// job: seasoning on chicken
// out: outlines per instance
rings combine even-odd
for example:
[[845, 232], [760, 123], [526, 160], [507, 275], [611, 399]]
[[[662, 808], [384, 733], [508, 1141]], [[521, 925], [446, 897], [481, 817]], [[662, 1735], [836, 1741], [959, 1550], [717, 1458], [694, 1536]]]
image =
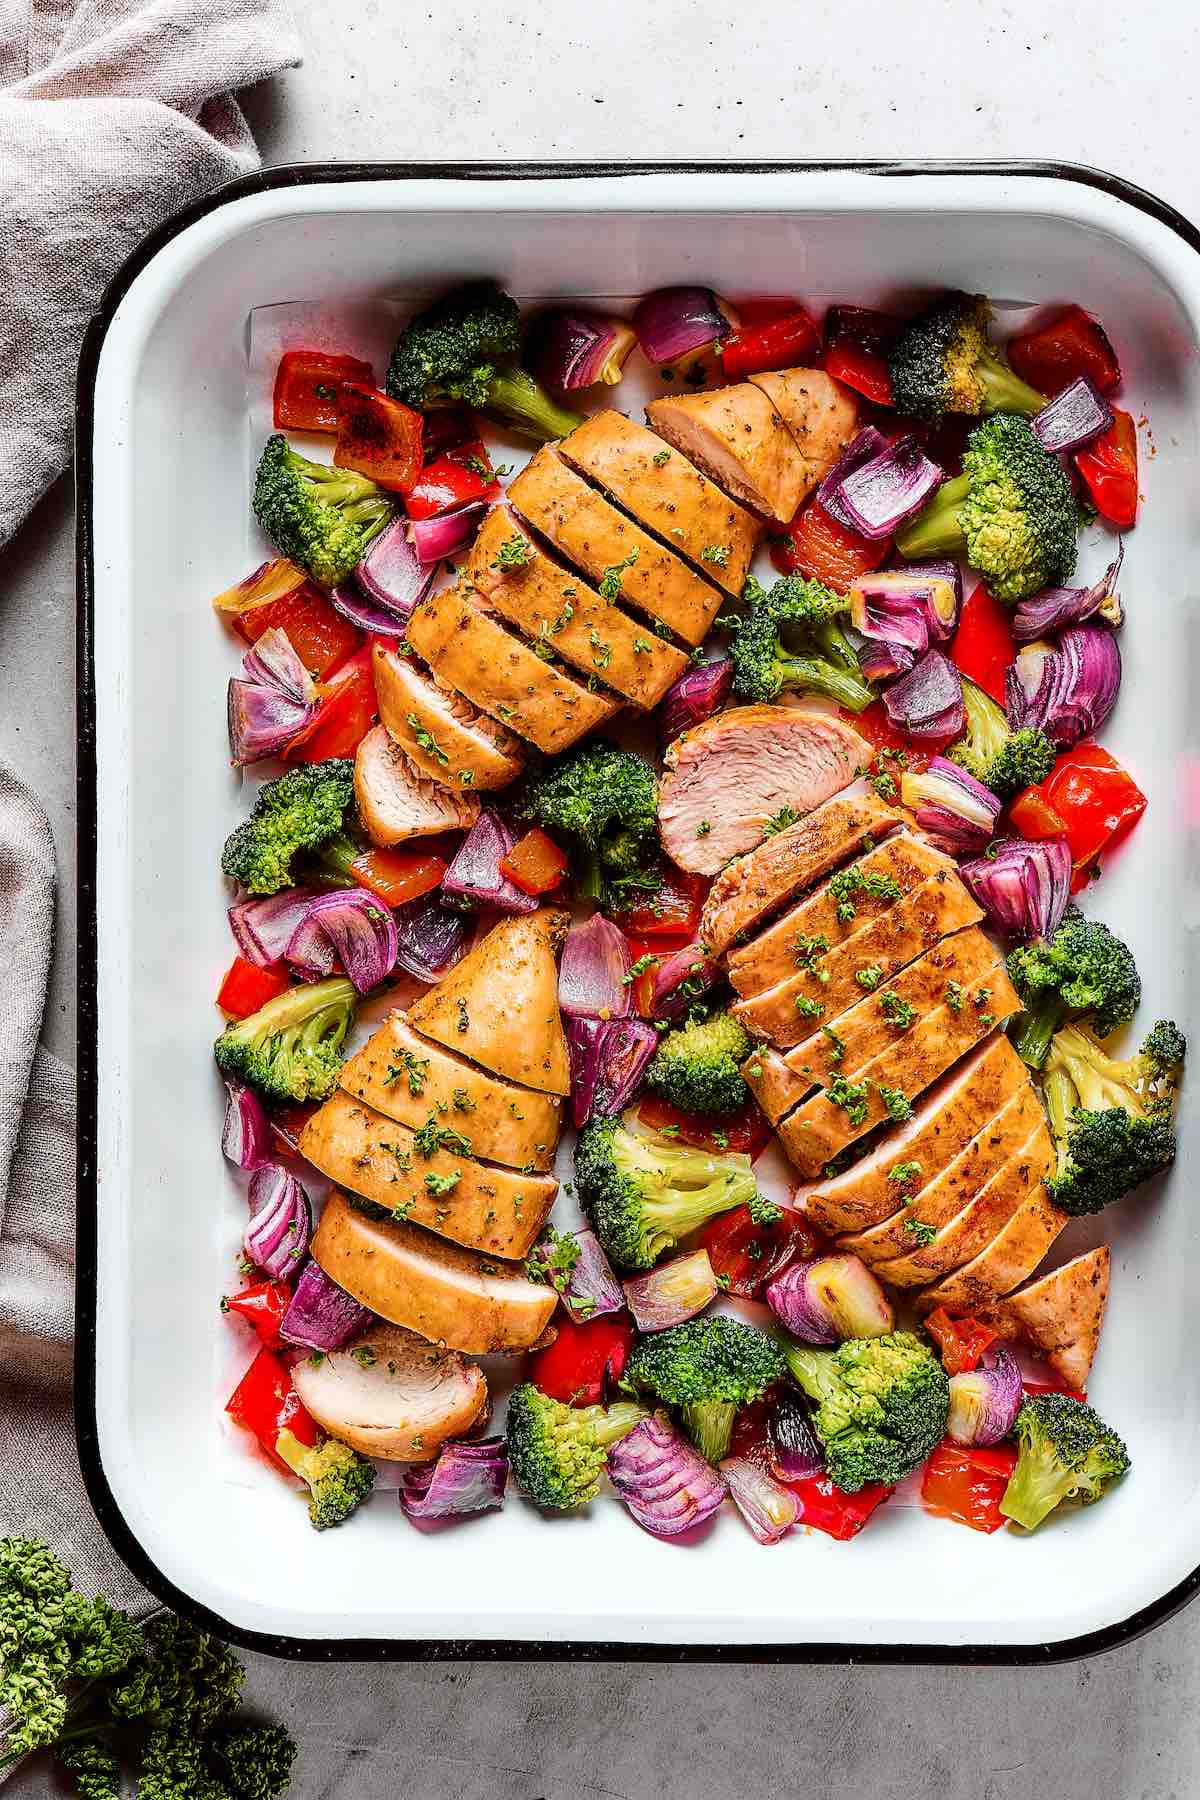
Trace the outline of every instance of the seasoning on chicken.
[[361, 823], [374, 844], [389, 847], [411, 838], [470, 827], [479, 816], [479, 801], [430, 781], [417, 770], [382, 724], [369, 730], [356, 751], [354, 775], [355, 798]]
[[859, 430], [859, 408], [853, 392], [819, 369], [798, 368], [754, 375], [748, 379], [766, 395], [785, 422], [804, 463], [799, 500], [806, 499], [832, 467]]
[[784, 525], [791, 522], [804, 490], [805, 462], [783, 418], [761, 388], [748, 381], [702, 393], [666, 395], [650, 403], [646, 410], [650, 426], [727, 492], [752, 509]]
[[1077, 1257], [1034, 1282], [980, 1310], [975, 1316], [1003, 1337], [1027, 1342], [1045, 1357], [1054, 1372], [1072, 1388], [1086, 1389], [1099, 1338], [1109, 1291], [1111, 1252], [1104, 1244]]
[[525, 752], [518, 738], [419, 667], [415, 662], [377, 641], [373, 653], [373, 667], [380, 720], [414, 766], [430, 779], [449, 789], [476, 792], [506, 787], [521, 774]]
[[971, 1314], [994, 1297], [1008, 1293], [1030, 1275], [1071, 1220], [1052, 1203], [1045, 1188], [1040, 1186], [1031, 1193], [991, 1243], [969, 1262], [916, 1296], [916, 1306], [922, 1316], [939, 1307]]
[[301, 1359], [292, 1370], [292, 1382], [305, 1408], [324, 1429], [362, 1455], [403, 1462], [432, 1461], [446, 1441], [468, 1432], [487, 1411], [488, 1385], [479, 1367], [448, 1347], [435, 1345], [396, 1325], [379, 1323], [343, 1349]]

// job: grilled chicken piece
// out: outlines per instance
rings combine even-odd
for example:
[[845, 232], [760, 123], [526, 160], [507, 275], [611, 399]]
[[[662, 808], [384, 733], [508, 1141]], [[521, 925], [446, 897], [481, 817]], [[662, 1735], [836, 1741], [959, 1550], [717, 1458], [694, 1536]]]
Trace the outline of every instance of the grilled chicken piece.
[[620, 708], [615, 699], [592, 691], [564, 671], [547, 664], [535, 651], [477, 605], [462, 588], [433, 593], [415, 609], [408, 624], [408, 640], [441, 681], [546, 754], [558, 754], [612, 719]]
[[806, 464], [787, 425], [763, 390], [748, 381], [702, 393], [664, 396], [650, 403], [646, 410], [649, 425], [717, 484], [753, 510], [785, 525], [791, 522], [805, 486]]
[[799, 368], [753, 375], [748, 380], [763, 391], [783, 419], [802, 457], [804, 469], [799, 500], [808, 496], [828, 472], [859, 430], [859, 410], [855, 394], [820, 370]]
[[506, 497], [512, 508], [590, 579], [598, 583], [609, 569], [621, 566], [621, 601], [665, 626], [692, 646], [703, 641], [723, 600], [722, 592], [644, 531], [573, 470], [552, 446], [544, 446], [510, 484]]
[[860, 849], [867, 837], [880, 837], [901, 822], [902, 815], [866, 789], [831, 800], [725, 867], [713, 882], [703, 908], [698, 934], [713, 956], [722, 953], [797, 893], [811, 886]]
[[413, 1129], [421, 1128], [432, 1109], [444, 1124], [462, 1129], [470, 1138], [474, 1156], [509, 1167], [544, 1172], [552, 1167], [562, 1124], [562, 1099], [502, 1081], [412, 1030], [403, 1011], [393, 1012], [365, 1046], [343, 1065], [339, 1084], [348, 1094]]
[[[910, 1225], [926, 1226], [938, 1232], [956, 1218], [1039, 1128], [1045, 1129], [1045, 1114], [1033, 1084], [1027, 1080], [988, 1124], [982, 1127], [946, 1166], [930, 1175], [923, 1168], [908, 1170], [906, 1179], [892, 1181], [893, 1193], [902, 1203], [888, 1219], [838, 1240], [838, 1249], [858, 1255], [871, 1265], [909, 1254], [914, 1241]], [[905, 1162], [891, 1165], [905, 1171]]]
[[826, 954], [816, 949], [811, 938], [799, 938], [795, 960], [802, 965], [789, 978], [748, 1000], [736, 1001], [731, 1010], [754, 1035], [766, 1038], [778, 1048], [794, 1045], [810, 1037], [815, 1019], [830, 1021], [861, 1000], [864, 991], [857, 972], [878, 967], [887, 981], [944, 938], [980, 921], [983, 913], [956, 875], [942, 870], [865, 925], [863, 929]]
[[412, 838], [470, 827], [479, 816], [480, 804], [476, 798], [454, 792], [429, 780], [416, 769], [382, 724], [374, 726], [361, 741], [355, 756], [354, 787], [359, 819], [374, 844], [389, 847]]
[[876, 1277], [896, 1288], [922, 1286], [969, 1261], [992, 1241], [1029, 1195], [1054, 1168], [1057, 1156], [1044, 1121], [1036, 1122], [1020, 1149], [989, 1177], [958, 1214], [939, 1228], [931, 1242], [912, 1248], [907, 1254], [874, 1264]]
[[[394, 1214], [469, 1247], [512, 1259], [526, 1255], [535, 1240], [557, 1194], [557, 1182], [545, 1175], [523, 1174], [472, 1159], [470, 1135], [430, 1108], [432, 1127], [456, 1133], [453, 1143], [433, 1149], [429, 1141], [339, 1089], [305, 1124], [299, 1138], [300, 1153], [332, 1181]], [[459, 1137], [471, 1148], [461, 1148]]]
[[[795, 975], [800, 940], [827, 939], [831, 955], [883, 917], [885, 912], [936, 874], [956, 875], [956, 866], [950, 858], [907, 831], [900, 831], [849, 864], [839, 887], [832, 891], [829, 882], [801, 900], [754, 940], [730, 951], [727, 962], [728, 977], [737, 994], [748, 998], [775, 986]], [[853, 883], [853, 896], [840, 890]]]
[[955, 1313], [976, 1313], [981, 1306], [1016, 1287], [1032, 1273], [1069, 1222], [1069, 1217], [1053, 1204], [1043, 1186], [1032, 1192], [990, 1244], [969, 1262], [932, 1287], [923, 1290], [914, 1298], [917, 1309], [923, 1317], [941, 1305]]
[[[811, 1179], [834, 1157], [891, 1116], [883, 1089], [899, 1093], [910, 1105], [943, 1071], [1001, 1022], [1022, 1009], [1001, 962], [982, 981], [966, 989], [961, 1012], [945, 1005], [935, 1008], [913, 1026], [900, 1043], [892, 1045], [859, 1072], [858, 1081], [867, 1087], [861, 1105], [840, 1106], [820, 1091], [782, 1120], [777, 1132], [788, 1156], [800, 1173]], [[991, 990], [985, 1006], [977, 1003], [983, 986]]]
[[677, 451], [665, 452], [661, 438], [615, 411], [607, 410], [588, 418], [557, 446], [567, 461], [611, 496], [622, 508], [727, 592], [740, 595], [761, 528], [757, 520], [718, 489]]
[[663, 848], [678, 865], [691, 873], [716, 874], [730, 858], [759, 844], [769, 823], [786, 807], [794, 814], [807, 814], [848, 785], [872, 755], [867, 745], [851, 728], [833, 716], [768, 705], [753, 705], [725, 711], [684, 734], [668, 748], [660, 791], [659, 816]]
[[[685, 653], [662, 640], [650, 627], [633, 619], [598, 594], [581, 577], [541, 550], [523, 534], [517, 518], [502, 505], [491, 509], [474, 543], [466, 574], [491, 609], [543, 649], [547, 649], [644, 709], [652, 708], [689, 664]], [[504, 545], [515, 537], [526, 546], [526, 560], [513, 567], [500, 567], [497, 559]]]
[[521, 772], [524, 762], [524, 748], [514, 735], [404, 657], [376, 642], [373, 653], [373, 666], [380, 721], [421, 774], [452, 790], [486, 791], [510, 785]]
[[568, 1052], [558, 1005], [555, 951], [566, 929], [567, 914], [544, 907], [536, 913], [503, 920], [436, 986], [409, 1007], [408, 1022], [424, 1036], [465, 1055], [491, 1073], [542, 1093], [565, 1096], [570, 1092]]
[[827, 1233], [860, 1231], [890, 1219], [896, 1210], [897, 1183], [890, 1174], [901, 1163], [918, 1161], [924, 1182], [930, 1183], [1021, 1092], [1032, 1092], [1028, 1071], [1004, 1035], [996, 1035], [943, 1076], [929, 1091], [913, 1119], [887, 1134], [858, 1161], [835, 1177], [819, 1179], [797, 1190], [792, 1203]]
[[444, 1443], [467, 1432], [487, 1410], [488, 1388], [481, 1369], [455, 1351], [435, 1345], [396, 1325], [379, 1323], [342, 1350], [302, 1359], [292, 1370], [293, 1384], [306, 1409], [327, 1432], [365, 1456], [404, 1462], [426, 1462], [436, 1457]]
[[526, 1279], [521, 1264], [504, 1264], [447, 1242], [414, 1225], [368, 1218], [336, 1190], [326, 1203], [312, 1243], [312, 1254], [325, 1273], [363, 1304], [382, 1316], [421, 1334], [429, 1343], [480, 1355], [523, 1351], [538, 1341], [549, 1322], [558, 1299], [553, 1289]]
[[1111, 1255], [1108, 1247], [1103, 1245], [1081, 1255], [1015, 1293], [981, 1309], [977, 1316], [1003, 1337], [1024, 1341], [1035, 1348], [1060, 1378], [1076, 1389], [1086, 1389], [1098, 1343], [1109, 1291]]

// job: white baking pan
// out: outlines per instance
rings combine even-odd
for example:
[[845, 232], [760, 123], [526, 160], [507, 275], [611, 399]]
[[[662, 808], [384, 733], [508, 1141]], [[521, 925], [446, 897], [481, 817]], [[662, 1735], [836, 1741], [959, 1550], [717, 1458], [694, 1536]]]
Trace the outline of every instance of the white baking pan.
[[80, 1180], [78, 1413], [82, 1461], [94, 1505], [118, 1548], [154, 1590], [243, 1643], [289, 1655], [691, 1655], [1030, 1660], [1106, 1648], [1168, 1615], [1200, 1582], [1200, 1266], [1190, 1177], [1200, 1133], [1198, 1075], [1183, 1108], [1181, 1164], [1160, 1191], [1110, 1212], [1101, 1226], [1114, 1248], [1113, 1298], [1091, 1392], [1130, 1444], [1134, 1472], [1104, 1504], [1024, 1539], [980, 1536], [892, 1503], [848, 1546], [811, 1533], [763, 1550], [731, 1514], [697, 1547], [664, 1546], [637, 1530], [611, 1500], [578, 1517], [547, 1521], [513, 1495], [502, 1515], [422, 1535], [384, 1494], [348, 1530], [316, 1536], [294, 1495], [220, 1428], [221, 1356], [241, 1357], [217, 1315], [242, 1206], [219, 1157], [220, 1098], [209, 1055], [215, 983], [230, 957], [218, 849], [244, 806], [227, 765], [222, 696], [232, 657], [207, 601], [249, 567], [249, 317], [282, 301], [340, 312], [386, 301], [410, 304], [464, 276], [494, 276], [521, 297], [636, 295], [663, 283], [702, 279], [722, 291], [887, 304], [945, 284], [985, 291], [1011, 307], [1078, 299], [1109, 323], [1125, 366], [1127, 403], [1142, 414], [1145, 508], [1125, 562], [1125, 689], [1104, 739], [1150, 793], [1151, 811], [1103, 876], [1103, 914], [1132, 939], [1144, 973], [1148, 1015], [1171, 1012], [1196, 1034], [1188, 933], [1194, 908], [1190, 839], [1200, 798], [1194, 750], [1194, 586], [1200, 470], [1200, 237], [1165, 206], [1111, 178], [1069, 168], [884, 165], [745, 169], [312, 168], [276, 171], [224, 190], [149, 239], [115, 282], [85, 347], [80, 380]]

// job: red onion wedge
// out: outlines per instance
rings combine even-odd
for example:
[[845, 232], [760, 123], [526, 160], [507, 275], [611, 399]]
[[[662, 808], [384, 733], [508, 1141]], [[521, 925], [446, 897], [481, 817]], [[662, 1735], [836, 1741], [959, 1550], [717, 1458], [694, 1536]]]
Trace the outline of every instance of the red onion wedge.
[[952, 760], [935, 755], [923, 772], [904, 770], [899, 781], [901, 802], [914, 812], [917, 823], [936, 846], [955, 856], [984, 848], [993, 836], [1003, 803], [994, 793]]
[[722, 655], [688, 669], [668, 689], [658, 709], [659, 735], [663, 749], [685, 731], [693, 729], [720, 711], [731, 691], [733, 678], [733, 660], [727, 655]]
[[431, 590], [438, 572], [436, 565], [423, 566], [408, 535], [408, 522], [398, 516], [376, 537], [353, 572], [353, 580], [367, 598], [404, 623], [417, 605]]
[[1060, 751], [1069, 748], [1099, 728], [1110, 715], [1119, 691], [1122, 671], [1121, 656], [1115, 635], [1106, 627], [1088, 624], [1064, 630], [1056, 643], [1038, 641], [1024, 646], [1006, 675], [1007, 720], [1014, 731], [1028, 726], [1042, 729]]
[[503, 817], [494, 809], [484, 808], [463, 841], [440, 882], [441, 893], [450, 901], [484, 907], [511, 914], [523, 914], [536, 911], [539, 903], [536, 895], [526, 894], [501, 871], [500, 863], [516, 842], [515, 835]]
[[472, 542], [488, 508], [485, 501], [471, 503], [428, 519], [411, 521], [409, 527], [410, 539], [421, 565], [427, 566], [455, 556]]
[[729, 1457], [718, 1465], [737, 1510], [759, 1543], [772, 1544], [779, 1541], [796, 1522], [799, 1507], [797, 1497], [779, 1484], [764, 1470], [745, 1457]]
[[657, 290], [643, 298], [634, 311], [632, 323], [643, 353], [650, 362], [659, 365], [671, 365], [716, 343], [736, 321], [736, 317], [711, 289], [697, 286], [675, 286]]
[[625, 321], [581, 309], [551, 309], [535, 317], [524, 345], [525, 366], [550, 390], [563, 394], [602, 384], [612, 386], [620, 381], [626, 361], [638, 339], [634, 328]]
[[1116, 557], [1098, 581], [1089, 588], [1049, 588], [1019, 604], [1012, 615], [1013, 636], [1019, 644], [1027, 644], [1090, 618], [1101, 620], [1116, 629], [1124, 623], [1124, 614], [1117, 586], [1124, 555], [1124, 544], [1122, 540]]
[[429, 984], [437, 982], [465, 955], [474, 925], [468, 914], [439, 905], [436, 894], [417, 898], [396, 909], [394, 916], [397, 933], [396, 965], [415, 978]]
[[721, 980], [722, 972], [718, 964], [709, 958], [703, 944], [696, 941], [662, 958], [655, 969], [651, 1008], [654, 1019], [675, 1019], [687, 1012], [691, 1005]]
[[314, 897], [308, 890], [292, 888], [268, 897], [240, 902], [230, 909], [228, 915], [230, 927], [241, 954], [257, 967], [267, 967], [283, 959], [292, 936]]
[[447, 1443], [432, 1464], [406, 1466], [401, 1472], [398, 1496], [402, 1511], [414, 1522], [466, 1516], [502, 1506], [508, 1472], [508, 1448], [503, 1437]]
[[875, 427], [867, 425], [857, 434], [828, 471], [817, 488], [815, 497], [826, 512], [847, 529], [855, 529], [853, 521], [840, 501], [840, 486], [843, 479], [884, 452], [889, 447], [889, 439]]
[[863, 638], [858, 646], [859, 666], [864, 679], [875, 684], [891, 681], [911, 670], [916, 660], [916, 652], [905, 644], [888, 640]]
[[627, 1280], [623, 1284], [627, 1303], [639, 1331], [649, 1333], [667, 1329], [694, 1317], [710, 1305], [720, 1291], [707, 1250], [701, 1249], [666, 1261], [644, 1274]]
[[1112, 409], [1087, 376], [1081, 375], [1059, 393], [1030, 420], [1031, 429], [1046, 450], [1052, 453], [1073, 451], [1086, 445], [1109, 429], [1115, 420]]
[[552, 1225], [547, 1227], [526, 1262], [526, 1270], [532, 1279], [544, 1281], [556, 1290], [573, 1316], [581, 1320], [622, 1311], [625, 1304], [624, 1292], [595, 1233], [586, 1227], [572, 1233], [560, 1233]]
[[966, 722], [961, 678], [953, 663], [940, 650], [930, 649], [911, 671], [884, 691], [883, 700], [890, 722], [914, 739], [955, 738], [962, 734]]
[[960, 875], [971, 893], [1001, 932], [1022, 939], [1049, 938], [1057, 931], [1069, 902], [1073, 860], [1067, 840], [1061, 837], [1035, 841], [1004, 839], [993, 845], [991, 855], [960, 865]]
[[1021, 1372], [1015, 1359], [1005, 1347], [997, 1346], [986, 1352], [976, 1370], [951, 1376], [947, 1434], [956, 1444], [992, 1446], [1010, 1434], [1024, 1398]]
[[613, 1486], [638, 1524], [658, 1538], [673, 1538], [705, 1522], [719, 1509], [727, 1492], [722, 1477], [660, 1413], [646, 1417], [608, 1451], [607, 1470]]
[[314, 718], [319, 705], [313, 680], [284, 632], [276, 626], [263, 634], [243, 659], [244, 679], [234, 678], [228, 683], [227, 716], [231, 763], [241, 767], [279, 753]]
[[221, 1141], [222, 1152], [226, 1159], [243, 1171], [258, 1170], [271, 1160], [271, 1133], [266, 1113], [257, 1095], [248, 1087], [226, 1080], [227, 1102]]
[[628, 1017], [632, 1009], [631, 988], [627, 979], [632, 963], [629, 943], [618, 927], [598, 912], [585, 922], [573, 924], [568, 932], [562, 953], [558, 986], [558, 998], [561, 1011], [569, 1018], [583, 1017], [608, 1019]]
[[347, 583], [330, 591], [328, 597], [334, 609], [358, 628], [368, 633], [398, 639], [405, 635], [406, 621], [390, 611], [372, 602]]
[[567, 1019], [566, 1031], [570, 1061], [572, 1109], [575, 1126], [580, 1127], [594, 1116], [612, 1116], [622, 1111], [638, 1090], [645, 1069], [658, 1047], [659, 1036], [652, 1026], [635, 1018], [601, 1020], [581, 1016]]
[[812, 1425], [809, 1408], [789, 1393], [781, 1395], [772, 1408], [768, 1422], [771, 1470], [783, 1481], [798, 1481], [823, 1473], [825, 1468], [825, 1453]]
[[377, 897], [362, 889], [344, 889], [312, 898], [285, 951], [288, 960], [304, 974], [318, 977], [331, 973], [335, 956], [358, 991], [364, 994], [387, 978], [397, 961], [398, 935], [394, 915]]
[[883, 1336], [894, 1329], [894, 1310], [877, 1278], [857, 1255], [840, 1254], [793, 1262], [767, 1286], [764, 1297], [772, 1312], [793, 1336], [809, 1344], [832, 1345], [851, 1338]]
[[887, 570], [858, 576], [849, 590], [851, 622], [865, 638], [906, 646], [920, 656], [934, 643], [944, 642], [954, 635], [958, 619], [960, 589], [947, 564], [940, 570]]
[[375, 1315], [342, 1288], [311, 1258], [301, 1273], [289, 1305], [280, 1326], [280, 1336], [287, 1343], [322, 1352], [338, 1351], [370, 1327]]
[[911, 436], [903, 436], [841, 478], [834, 489], [840, 510], [847, 516], [854, 530], [873, 541], [891, 537], [902, 523], [920, 510], [943, 479], [943, 470], [922, 451]]
[[273, 1279], [289, 1279], [294, 1277], [307, 1251], [312, 1229], [312, 1214], [308, 1196], [296, 1177], [279, 1164], [269, 1163], [256, 1170], [251, 1179], [248, 1195], [251, 1215], [243, 1237], [243, 1250], [254, 1266]]

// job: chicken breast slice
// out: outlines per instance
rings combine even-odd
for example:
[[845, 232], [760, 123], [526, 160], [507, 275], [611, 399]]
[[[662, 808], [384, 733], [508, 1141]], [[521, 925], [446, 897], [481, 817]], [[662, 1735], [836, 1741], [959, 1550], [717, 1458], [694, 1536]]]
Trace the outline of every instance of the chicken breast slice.
[[803, 470], [797, 503], [811, 494], [859, 431], [859, 405], [854, 393], [818, 369], [798, 368], [754, 375], [748, 378], [768, 398], [785, 423], [801, 457]]
[[621, 567], [621, 601], [661, 624], [694, 647], [704, 640], [723, 601], [723, 592], [643, 530], [570, 467], [553, 446], [543, 446], [508, 487], [506, 498], [519, 515], [593, 582], [599, 582], [608, 570]]
[[865, 785], [851, 794], [832, 799], [724, 867], [713, 882], [703, 908], [698, 934], [712, 955], [719, 955], [740, 940], [800, 891], [807, 889], [861, 849], [867, 839], [880, 837], [902, 822], [902, 814], [882, 801]]
[[775, 706], [757, 705], [733, 708], [682, 734], [668, 749], [660, 788], [659, 811], [660, 832], [665, 852], [687, 872], [715, 875], [730, 859], [760, 843], [769, 824], [787, 807], [792, 815], [807, 814], [851, 783], [872, 754], [862, 738], [838, 718]]
[[996, 1296], [1006, 1294], [1032, 1273], [1070, 1221], [1067, 1215], [1053, 1204], [1043, 1186], [1031, 1193], [1003, 1228], [977, 1256], [932, 1287], [922, 1290], [914, 1300], [921, 1317], [940, 1306], [957, 1313], [974, 1313]]
[[426, 1462], [436, 1457], [444, 1443], [467, 1432], [486, 1413], [489, 1392], [482, 1370], [455, 1351], [435, 1345], [396, 1325], [379, 1323], [343, 1349], [299, 1361], [292, 1371], [293, 1386], [307, 1410], [326, 1431], [365, 1456], [404, 1462]]
[[783, 418], [761, 388], [747, 381], [701, 393], [666, 395], [650, 403], [646, 410], [649, 425], [728, 493], [747, 506], [781, 524], [790, 523], [798, 507], [806, 476], [806, 464]]
[[620, 709], [618, 701], [603, 693], [593, 692], [562, 669], [545, 662], [533, 649], [475, 603], [460, 589], [445, 589], [428, 597], [412, 613], [408, 628], [409, 642], [442, 682], [546, 754], [559, 753], [611, 720]]
[[473, 792], [503, 788], [515, 780], [524, 766], [525, 754], [519, 738], [417, 666], [414, 662], [377, 642], [372, 655], [380, 720], [411, 762], [423, 774], [447, 789]]
[[417, 837], [470, 827], [480, 815], [479, 799], [449, 790], [421, 774], [390, 735], [383, 724], [374, 726], [362, 740], [355, 755], [354, 788], [359, 819], [374, 844], [386, 847]]
[[762, 528], [756, 519], [717, 488], [677, 450], [665, 450], [661, 438], [612, 409], [589, 417], [557, 446], [566, 460], [614, 499], [624, 510], [728, 593], [739, 596]]
[[[591, 588], [579, 575], [554, 559], [527, 537], [515, 515], [500, 505], [490, 511], [477, 537], [466, 568], [467, 577], [491, 609], [522, 632], [545, 653], [568, 662], [645, 710], [653, 707], [689, 664], [687, 654], [660, 638], [647, 624], [634, 620]], [[502, 567], [497, 560], [505, 545], [515, 538], [525, 545], [525, 560], [513, 567]]]
[[1071, 1387], [1082, 1390], [1087, 1386], [1099, 1340], [1109, 1292], [1111, 1253], [1105, 1244], [1079, 1256], [1007, 1297], [982, 1308], [977, 1316], [1003, 1337], [1025, 1341], [1044, 1357], [1057, 1375]]
[[335, 1191], [326, 1203], [312, 1243], [312, 1255], [327, 1274], [355, 1298], [384, 1318], [418, 1332], [431, 1343], [474, 1354], [512, 1353], [528, 1349], [542, 1336], [558, 1301], [554, 1289], [528, 1280], [520, 1264], [500, 1262], [447, 1242], [414, 1225], [373, 1219], [356, 1210], [344, 1195]]

